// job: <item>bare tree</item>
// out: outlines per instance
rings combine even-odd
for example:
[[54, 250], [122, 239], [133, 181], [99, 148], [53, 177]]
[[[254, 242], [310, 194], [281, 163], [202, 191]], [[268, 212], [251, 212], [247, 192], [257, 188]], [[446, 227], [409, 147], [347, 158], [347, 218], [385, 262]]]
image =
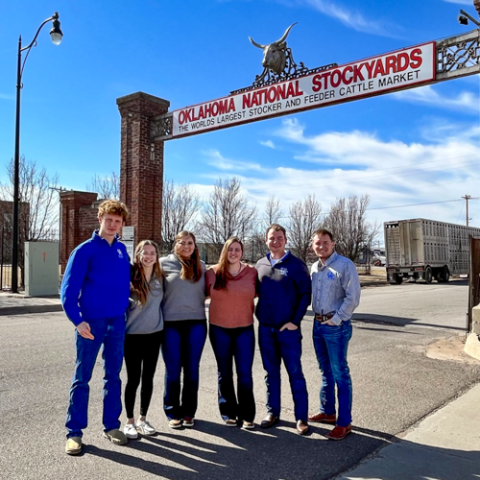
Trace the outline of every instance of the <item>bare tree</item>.
[[181, 231], [186, 229], [199, 210], [201, 206], [199, 195], [191, 189], [189, 185], [180, 185], [176, 184], [171, 180], [165, 180], [163, 184], [162, 224], [162, 239], [164, 248], [169, 251], [172, 249], [175, 236]]
[[272, 224], [279, 223], [283, 213], [281, 209], [279, 200], [274, 197], [276, 196], [270, 196], [265, 205], [263, 216], [259, 219], [255, 233], [251, 236], [251, 245], [246, 248], [247, 252], [244, 252], [244, 256], [251, 261], [255, 261], [259, 258], [265, 255], [268, 250], [265, 243], [266, 229]]
[[271, 224], [278, 223], [283, 215], [283, 211], [281, 209], [279, 200], [274, 197], [276, 196], [271, 196], [266, 203], [264, 212], [265, 214], [263, 222], [264, 232]]
[[366, 210], [370, 201], [368, 194], [359, 197], [351, 195], [348, 199], [344, 198], [337, 199], [331, 206], [329, 214], [325, 220], [325, 227], [332, 232], [336, 245], [336, 251], [341, 254], [355, 261], [360, 251], [364, 248], [370, 246], [373, 240], [378, 233], [379, 227], [366, 221]]
[[[58, 240], [59, 205], [58, 200], [58, 175], [49, 176], [45, 168], [39, 168], [34, 160], [26, 160], [23, 155], [20, 159], [19, 180], [19, 216], [18, 220], [19, 236], [19, 247], [18, 251], [22, 285], [24, 284], [24, 245], [25, 241], [48, 240]], [[8, 183], [0, 183], [0, 200], [13, 202], [14, 164], [13, 158], [7, 166]], [[11, 224], [10, 215], [12, 211], [9, 204], [2, 203], [2, 210], [0, 214], [3, 219], [8, 218]]]
[[120, 177], [118, 173], [114, 171], [112, 171], [111, 175], [102, 177], [95, 174], [91, 181], [91, 183], [86, 186], [87, 190], [93, 192], [97, 193], [100, 199], [111, 199], [118, 200], [120, 197]]
[[200, 224], [202, 237], [207, 241], [217, 245], [221, 248], [222, 244], [230, 237], [236, 235], [243, 239], [251, 233], [255, 222], [256, 208], [250, 206], [241, 192], [241, 181], [235, 177], [234, 178], [225, 180], [219, 179], [214, 185], [214, 189], [205, 207]]
[[289, 245], [291, 246], [294, 254], [306, 262], [308, 258], [309, 251], [311, 243], [311, 237], [315, 229], [319, 228], [321, 224], [321, 215], [322, 209], [320, 204], [316, 199], [314, 194], [309, 194], [305, 200], [299, 200], [289, 207], [289, 231], [287, 235]]

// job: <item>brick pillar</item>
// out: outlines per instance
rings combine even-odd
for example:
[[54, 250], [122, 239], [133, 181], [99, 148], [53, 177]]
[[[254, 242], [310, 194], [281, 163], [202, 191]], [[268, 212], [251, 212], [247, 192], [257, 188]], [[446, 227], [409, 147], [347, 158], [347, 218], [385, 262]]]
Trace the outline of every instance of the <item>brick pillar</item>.
[[[97, 212], [98, 214], [98, 205], [95, 210], [95, 204], [97, 197], [96, 193], [76, 191], [60, 192], [61, 208], [61, 249], [60, 253], [61, 271], [64, 272], [70, 254], [73, 249], [91, 236], [94, 229], [98, 227]], [[85, 210], [89, 212], [88, 225], [85, 221]]]
[[163, 99], [146, 94], [142, 91], [116, 99], [121, 117], [121, 157], [120, 180], [120, 197], [130, 210], [130, 217], [126, 224], [135, 227], [135, 244], [144, 239], [150, 239], [161, 243], [161, 229], [163, 177], [164, 141], [152, 143], [150, 133], [150, 124], [153, 117], [167, 113], [170, 103]]

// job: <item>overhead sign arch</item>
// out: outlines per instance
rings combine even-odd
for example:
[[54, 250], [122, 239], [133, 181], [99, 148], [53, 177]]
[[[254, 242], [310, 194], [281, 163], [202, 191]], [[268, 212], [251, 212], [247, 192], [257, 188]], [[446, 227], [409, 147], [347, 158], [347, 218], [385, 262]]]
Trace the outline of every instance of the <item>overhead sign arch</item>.
[[474, 30], [466, 34], [452, 37], [437, 42], [433, 41], [339, 66], [335, 65], [320, 71], [300, 76], [281, 82], [256, 87], [243, 89], [221, 98], [178, 109], [153, 119], [151, 126], [151, 138], [154, 142], [174, 139], [303, 111], [351, 101], [431, 84], [455, 78], [479, 73], [479, 30]]

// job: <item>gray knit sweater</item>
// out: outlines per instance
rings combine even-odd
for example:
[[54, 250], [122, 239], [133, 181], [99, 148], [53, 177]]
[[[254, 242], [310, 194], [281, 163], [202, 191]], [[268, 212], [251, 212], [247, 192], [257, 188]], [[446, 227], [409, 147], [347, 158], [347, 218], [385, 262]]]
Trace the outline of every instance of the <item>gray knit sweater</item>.
[[205, 264], [201, 262], [203, 274], [198, 282], [191, 282], [187, 280], [181, 280], [180, 275], [182, 265], [173, 253], [160, 259], [161, 267], [165, 275], [164, 294], [162, 305], [163, 316], [165, 321], [199, 320], [206, 319], [205, 310]]
[[150, 288], [145, 305], [142, 306], [138, 300], [135, 293], [131, 292], [127, 314], [126, 334], [149, 334], [163, 330], [163, 317], [161, 307], [161, 302], [164, 296], [163, 287], [163, 278], [158, 279], [153, 275], [149, 284]]

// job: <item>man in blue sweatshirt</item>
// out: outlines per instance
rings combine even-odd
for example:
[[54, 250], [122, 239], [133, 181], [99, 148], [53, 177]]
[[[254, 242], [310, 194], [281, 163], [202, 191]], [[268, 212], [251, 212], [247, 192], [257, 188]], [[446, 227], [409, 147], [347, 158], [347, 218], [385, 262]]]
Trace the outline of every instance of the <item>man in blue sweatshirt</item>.
[[123, 432], [119, 430], [120, 424], [119, 418], [122, 410], [120, 373], [124, 354], [125, 317], [130, 291], [130, 261], [125, 247], [118, 239], [118, 235], [126, 220], [128, 213], [126, 206], [119, 201], [107, 200], [100, 205], [98, 215], [100, 226], [99, 230], [94, 232], [91, 238], [77, 247], [70, 256], [64, 275], [61, 287], [61, 299], [66, 315], [75, 326], [76, 362], [73, 380], [70, 392], [66, 423], [67, 436], [66, 453], [72, 455], [79, 454], [82, 449], [82, 430], [87, 427], [87, 416], [89, 392], [89, 384], [98, 353], [103, 344], [104, 376], [104, 405], [103, 414], [104, 436], [115, 444], [125, 444], [127, 440]]
[[301, 334], [300, 323], [311, 301], [311, 283], [309, 273], [305, 263], [286, 250], [287, 237], [284, 227], [274, 223], [266, 231], [266, 243], [270, 252], [256, 263], [260, 285], [259, 298], [256, 310], [256, 315], [259, 321], [259, 344], [263, 365], [266, 373], [265, 378], [267, 390], [267, 416], [261, 423], [261, 428], [268, 428], [278, 423], [280, 418], [280, 401], [281, 393], [280, 370], [282, 358], [288, 373], [294, 402], [297, 433], [304, 436], [308, 431], [308, 397], [306, 384], [301, 365]]

